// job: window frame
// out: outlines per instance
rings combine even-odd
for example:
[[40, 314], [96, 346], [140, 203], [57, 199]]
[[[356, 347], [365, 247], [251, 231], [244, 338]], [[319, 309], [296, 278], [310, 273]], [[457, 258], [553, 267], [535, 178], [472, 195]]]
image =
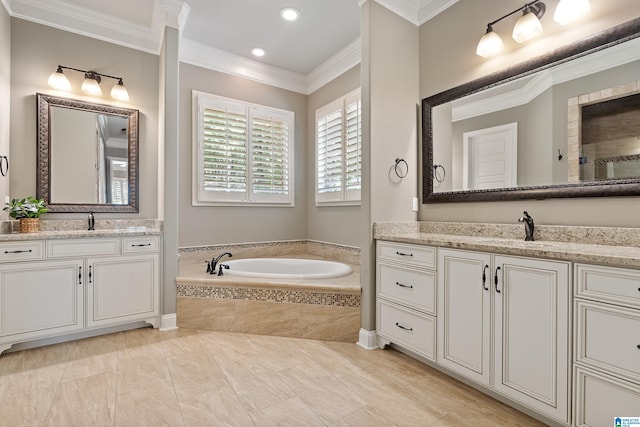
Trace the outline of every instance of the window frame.
[[[334, 100], [316, 109], [314, 127], [315, 151], [314, 174], [314, 183], [315, 203], [316, 207], [331, 206], [361, 206], [362, 173], [362, 135], [361, 120], [362, 116], [361, 107], [361, 89], [358, 88], [337, 99]], [[326, 118], [331, 114], [335, 114], [338, 109], [341, 113], [341, 160], [340, 191], [324, 193], [319, 191], [320, 174], [319, 165], [320, 150], [319, 133], [319, 119]], [[358, 178], [360, 182], [359, 188], [356, 190], [348, 188], [347, 179], [349, 175], [347, 171], [347, 146], [345, 140], [348, 125], [347, 114], [347, 107], [353, 104], [354, 101], [358, 103], [358, 122], [357, 147], [359, 160], [357, 168], [360, 173]]]
[[[193, 122], [192, 135], [192, 206], [250, 206], [273, 207], [294, 207], [295, 191], [294, 149], [295, 145], [295, 113], [291, 111], [193, 90], [192, 95], [192, 118]], [[246, 126], [246, 162], [244, 172], [246, 191], [213, 191], [205, 190], [201, 172], [204, 164], [204, 135], [203, 111], [207, 108], [225, 108], [239, 115], [244, 114]], [[253, 136], [255, 129], [254, 120], [255, 115], [264, 120], [267, 116], [287, 125], [286, 155], [287, 163], [287, 192], [283, 194], [266, 194], [256, 190], [253, 178], [254, 171], [253, 152], [255, 146]]]

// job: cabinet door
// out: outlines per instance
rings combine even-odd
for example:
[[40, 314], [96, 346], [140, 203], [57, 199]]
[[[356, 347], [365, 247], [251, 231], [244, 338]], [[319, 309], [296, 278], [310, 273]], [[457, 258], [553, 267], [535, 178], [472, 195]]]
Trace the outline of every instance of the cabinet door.
[[144, 320], [155, 324], [159, 315], [159, 301], [158, 254], [148, 254], [147, 255], [116, 257], [92, 258], [88, 260], [87, 283], [88, 301], [87, 314], [89, 327], [95, 327]]
[[494, 386], [496, 390], [539, 411], [563, 422], [568, 422], [569, 316], [569, 267], [567, 263], [510, 257], [496, 256], [493, 261], [499, 277], [498, 283], [494, 288], [495, 336], [495, 382]]
[[[79, 330], [83, 328], [83, 295], [82, 260], [67, 260], [65, 261], [52, 261], [28, 262], [1, 266], [0, 271], [0, 337], [10, 337], [15, 342], [26, 339]], [[0, 340], [6, 342], [6, 338]]]
[[[490, 284], [490, 254], [454, 250], [440, 249], [438, 253], [438, 314], [437, 318], [438, 330], [438, 363], [447, 368], [485, 385], [490, 384], [490, 341], [491, 323]], [[483, 284], [483, 273], [486, 279]]]

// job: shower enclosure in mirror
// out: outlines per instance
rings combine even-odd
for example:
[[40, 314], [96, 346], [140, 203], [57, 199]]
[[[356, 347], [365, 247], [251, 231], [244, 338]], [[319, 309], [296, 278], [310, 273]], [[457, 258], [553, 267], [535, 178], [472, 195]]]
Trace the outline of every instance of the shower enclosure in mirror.
[[138, 149], [138, 110], [123, 108], [37, 94], [38, 120], [37, 196], [44, 199], [50, 212], [138, 212], [138, 185], [137, 181]]
[[423, 99], [423, 198], [426, 203], [435, 202], [510, 200], [537, 198], [640, 195], [640, 60], [640, 17], [587, 39], [556, 50], [548, 55]]

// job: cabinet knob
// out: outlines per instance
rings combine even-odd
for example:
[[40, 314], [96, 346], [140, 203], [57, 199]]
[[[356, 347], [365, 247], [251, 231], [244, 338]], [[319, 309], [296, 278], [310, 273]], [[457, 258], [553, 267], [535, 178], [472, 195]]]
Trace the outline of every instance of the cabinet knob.
[[637, 348], [640, 349], [640, 344], [639, 345], [638, 343]]

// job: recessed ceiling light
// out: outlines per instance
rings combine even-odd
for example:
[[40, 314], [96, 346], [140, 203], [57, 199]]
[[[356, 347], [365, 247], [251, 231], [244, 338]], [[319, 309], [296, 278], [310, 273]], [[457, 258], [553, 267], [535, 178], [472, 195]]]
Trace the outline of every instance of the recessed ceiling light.
[[261, 57], [265, 55], [266, 53], [266, 51], [264, 49], [260, 48], [253, 48], [251, 51], [252, 54], [257, 57]]
[[300, 13], [297, 9], [290, 7], [286, 7], [286, 8], [281, 9], [280, 14], [282, 18], [288, 21], [294, 21], [298, 19], [300, 15]]

